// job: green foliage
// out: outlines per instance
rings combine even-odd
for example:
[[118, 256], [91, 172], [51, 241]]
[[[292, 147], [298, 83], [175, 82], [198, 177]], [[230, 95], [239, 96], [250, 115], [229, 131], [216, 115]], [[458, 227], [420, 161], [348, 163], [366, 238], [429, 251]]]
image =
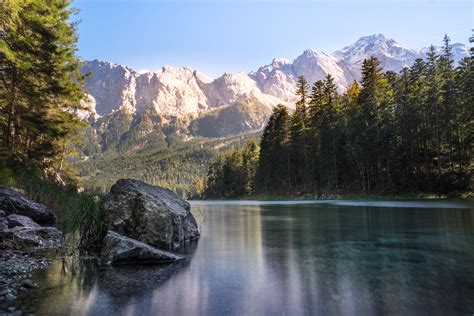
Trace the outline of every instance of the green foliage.
[[13, 173], [11, 169], [7, 167], [0, 167], [0, 185], [10, 187], [12, 187], [16, 185], [16, 181]]
[[83, 192], [78, 192], [78, 188], [73, 185], [64, 186], [57, 183], [55, 179], [45, 178], [40, 170], [36, 169], [29, 169], [23, 166], [18, 165], [13, 170], [5, 168], [6, 172], [12, 175], [16, 187], [22, 190], [32, 199], [45, 205], [55, 213], [58, 219], [58, 226], [66, 235], [66, 239], [74, 249], [78, 246], [81, 248], [89, 248], [96, 245], [92, 244], [102, 238], [104, 230], [99, 205], [101, 196], [99, 193]]
[[[432, 46], [425, 61], [418, 58], [412, 67], [403, 69], [399, 74], [392, 72], [383, 73], [378, 60], [372, 57], [362, 63], [362, 79], [360, 83], [354, 82], [342, 96], [338, 94], [333, 78], [329, 75], [323, 80], [315, 81], [309, 97], [306, 80], [300, 76], [297, 86], [298, 101], [291, 117], [284, 105], [275, 107], [262, 135], [260, 152], [253, 190], [242, 195], [254, 194], [260, 196], [290, 195], [327, 192], [396, 195], [408, 193], [433, 193], [441, 195], [450, 195], [472, 192], [472, 184], [474, 113], [474, 50], [454, 69], [449, 37], [445, 36], [443, 51], [440, 57]], [[231, 151], [210, 166], [206, 191], [213, 197], [238, 197], [242, 177], [242, 161], [238, 151]]]
[[196, 181], [205, 178], [210, 163], [221, 153], [232, 147], [241, 147], [252, 135], [240, 135], [224, 138], [196, 138], [184, 140], [172, 131], [165, 139], [166, 145], [151, 145], [143, 148], [131, 147], [126, 152], [119, 152], [116, 148], [83, 160], [75, 159], [74, 164], [78, 171], [80, 180], [86, 188], [96, 191], [107, 192], [112, 184], [121, 178], [130, 178], [141, 179], [151, 184], [162, 186], [170, 189], [182, 196], [194, 195], [192, 186]]
[[291, 189], [291, 180], [290, 157], [289, 138], [290, 116], [286, 107], [282, 105], [277, 105], [274, 109], [264, 130], [261, 140], [260, 147], [261, 145], [258, 167], [256, 173], [256, 191], [267, 194], [270, 192], [284, 193]]
[[189, 128], [192, 134], [207, 137], [221, 137], [227, 135], [242, 133], [246, 131], [250, 128], [255, 129], [260, 129], [262, 124], [271, 112], [267, 106], [259, 101], [254, 97], [246, 97], [241, 98], [232, 104], [226, 107], [214, 109], [192, 121]]
[[83, 98], [82, 82], [83, 76], [80, 72], [80, 63], [76, 56], [76, 25], [68, 21], [75, 10], [68, 9], [70, 1], [54, 0], [50, 1], [42, 0], [3, 0], [0, 28], [0, 150], [2, 162], [14, 160], [19, 161], [26, 165], [33, 165], [56, 172], [64, 170], [64, 158], [72, 154], [72, 145], [78, 142], [80, 129], [85, 125], [75, 116], [75, 111], [82, 109], [79, 101]]
[[223, 154], [219, 155], [215, 162], [209, 167], [206, 179], [206, 186], [200, 197], [209, 198], [226, 198], [239, 197], [248, 195], [254, 191], [254, 180], [258, 162], [259, 152], [259, 147], [256, 141], [252, 139], [243, 146], [242, 150], [238, 150], [232, 149]]
[[88, 245], [92, 237], [97, 238], [102, 232], [98, 196], [88, 193], [79, 193], [70, 168], [65, 160], [73, 155], [82, 137], [81, 133], [86, 125], [76, 115], [77, 111], [84, 110], [80, 102], [84, 95], [82, 87], [83, 77], [80, 71], [81, 62], [76, 57], [76, 24], [69, 21], [75, 11], [69, 8], [70, 0], [2, 0], [0, 14], [0, 184], [10, 186], [15, 186], [21, 189], [34, 200], [44, 204], [56, 213], [58, 220], [58, 225], [68, 237], [80, 246]]

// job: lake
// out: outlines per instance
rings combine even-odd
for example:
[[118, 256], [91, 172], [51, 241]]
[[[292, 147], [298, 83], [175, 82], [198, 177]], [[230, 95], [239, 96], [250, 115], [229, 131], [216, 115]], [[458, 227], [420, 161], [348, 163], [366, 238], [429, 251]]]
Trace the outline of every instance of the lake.
[[202, 235], [199, 241], [188, 244], [179, 253], [186, 256], [186, 260], [171, 265], [98, 268], [95, 264], [70, 260], [58, 261], [49, 268], [37, 274], [34, 279], [42, 287], [19, 298], [24, 310], [44, 315], [319, 315], [472, 315], [474, 311], [474, 206], [468, 202], [450, 201], [331, 201], [266, 202], [250, 201], [211, 201], [207, 202], [192, 202], [192, 211], [198, 222]]

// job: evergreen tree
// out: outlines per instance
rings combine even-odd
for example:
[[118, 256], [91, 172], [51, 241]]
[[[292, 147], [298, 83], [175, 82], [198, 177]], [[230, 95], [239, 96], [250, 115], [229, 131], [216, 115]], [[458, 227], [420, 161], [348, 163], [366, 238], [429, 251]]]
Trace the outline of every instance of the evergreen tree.
[[256, 171], [257, 171], [260, 148], [259, 144], [254, 140], [250, 140], [252, 141], [247, 142], [242, 150], [243, 170], [244, 177], [243, 184], [243, 188], [244, 194], [248, 195], [254, 193], [255, 189], [255, 185], [254, 183]]
[[383, 73], [378, 60], [372, 57], [363, 62], [361, 83], [353, 82], [343, 95], [339, 96], [333, 78], [329, 75], [313, 84], [310, 98], [306, 82], [301, 76], [298, 85], [298, 98], [295, 110], [290, 118], [285, 106], [276, 106], [263, 133], [258, 163], [251, 163], [251, 168], [246, 167], [250, 157], [255, 157], [255, 145], [248, 144], [241, 153], [242, 159], [231, 159], [243, 171], [232, 173], [233, 180], [242, 183], [244, 195], [251, 191], [248, 178], [256, 167], [256, 192], [270, 195], [296, 193], [301, 191], [318, 193], [335, 191], [383, 193], [428, 192], [443, 194], [470, 191], [472, 184], [472, 153], [474, 101], [474, 49], [455, 69], [449, 39], [446, 35], [442, 56], [438, 55], [432, 45], [425, 60], [417, 59], [411, 67], [403, 69], [400, 73], [390, 72]]
[[300, 76], [298, 82], [296, 94], [299, 98], [296, 103], [295, 110], [291, 116], [290, 135], [290, 168], [293, 177], [289, 179], [295, 189], [299, 186], [302, 186], [303, 190], [306, 191], [309, 174], [308, 167], [309, 167], [308, 148], [308, 138], [306, 125], [307, 123], [307, 107], [308, 91], [309, 87], [307, 82], [303, 76]]
[[256, 177], [257, 192], [269, 194], [278, 193], [288, 193], [292, 191], [292, 187], [289, 150], [289, 124], [290, 119], [288, 111], [286, 107], [282, 105], [277, 105], [274, 109], [265, 128], [261, 139], [259, 160]]
[[0, 100], [2, 143], [2, 152], [7, 153], [6, 160], [36, 165], [45, 171], [54, 172], [63, 171], [65, 158], [71, 153], [74, 144], [78, 142], [78, 131], [84, 126], [74, 113], [81, 108], [79, 101], [83, 98], [82, 82], [83, 77], [79, 70], [80, 62], [75, 56], [76, 48], [76, 25], [69, 21], [74, 10], [69, 9], [70, 2], [59, 0], [45, 1], [20, 0], [12, 1], [3, 2], [0, 26]]

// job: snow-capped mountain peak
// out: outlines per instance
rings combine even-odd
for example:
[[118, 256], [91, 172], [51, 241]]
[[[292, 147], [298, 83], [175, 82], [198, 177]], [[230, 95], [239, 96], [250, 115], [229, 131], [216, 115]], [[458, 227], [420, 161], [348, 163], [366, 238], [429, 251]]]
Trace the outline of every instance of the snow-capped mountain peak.
[[[311, 49], [307, 49], [292, 61], [282, 58], [274, 58], [270, 64], [262, 66], [248, 74], [243, 72], [225, 73], [219, 78], [214, 79], [188, 67], [180, 67], [164, 66], [156, 71], [141, 70], [137, 71], [122, 65], [96, 60], [86, 63], [83, 70], [93, 74], [86, 79], [86, 88], [92, 97], [88, 102], [94, 105], [98, 115], [106, 115], [123, 107], [137, 112], [147, 108], [153, 108], [162, 116], [198, 115], [222, 106], [226, 106], [245, 96], [255, 98], [267, 106], [283, 103], [292, 104], [295, 99], [296, 83], [299, 75], [304, 75], [309, 83], [326, 78], [327, 74], [332, 75], [340, 91], [344, 91], [353, 80], [360, 80], [360, 70], [363, 60], [373, 56], [379, 59], [384, 70], [399, 71], [404, 67], [411, 66], [417, 58], [424, 58], [428, 49], [408, 49], [381, 33], [361, 37], [352, 44], [332, 53]], [[467, 46], [456, 42], [452, 47], [453, 58], [456, 62], [468, 55]], [[437, 47], [437, 51], [441, 54], [441, 48]]]
[[383, 34], [375, 34], [373, 35], [362, 37], [353, 44], [345, 47], [338, 51], [334, 52], [334, 56], [338, 58], [340, 62], [347, 66], [356, 66], [356, 72], [363, 62], [363, 60], [373, 56], [378, 58], [382, 63], [386, 71], [387, 70], [398, 71], [404, 67], [411, 65], [419, 55], [416, 50], [404, 48], [394, 40], [386, 38]]

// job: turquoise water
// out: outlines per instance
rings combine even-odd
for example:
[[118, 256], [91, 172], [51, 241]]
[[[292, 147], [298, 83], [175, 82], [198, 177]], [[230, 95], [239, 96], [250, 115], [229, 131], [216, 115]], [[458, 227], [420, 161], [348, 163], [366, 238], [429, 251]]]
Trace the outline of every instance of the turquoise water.
[[99, 268], [94, 265], [69, 261], [59, 262], [35, 277], [42, 287], [22, 297], [22, 309], [44, 315], [344, 315], [472, 315], [474, 311], [474, 206], [466, 202], [444, 201], [300, 201], [296, 202], [218, 201], [214, 202], [192, 202], [192, 208], [202, 232], [201, 239], [180, 250], [189, 259], [173, 265], [111, 268]]

